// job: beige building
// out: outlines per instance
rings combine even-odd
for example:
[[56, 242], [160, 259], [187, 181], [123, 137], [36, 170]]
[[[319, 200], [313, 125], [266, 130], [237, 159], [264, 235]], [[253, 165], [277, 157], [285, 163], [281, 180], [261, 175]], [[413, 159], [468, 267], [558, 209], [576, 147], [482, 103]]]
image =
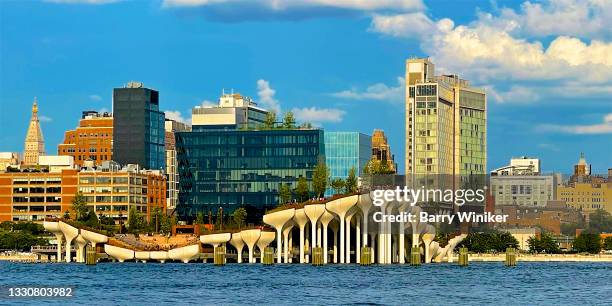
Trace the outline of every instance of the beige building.
[[19, 164], [19, 154], [15, 152], [0, 152], [0, 172], [5, 172], [8, 166], [18, 166]]
[[32, 115], [27, 132], [25, 140], [24, 151], [24, 164], [29, 165], [36, 165], [38, 161], [38, 156], [45, 155], [44, 142], [43, 136], [38, 116], [38, 107], [36, 98], [34, 99], [32, 110]]
[[592, 212], [598, 209], [603, 209], [612, 214], [612, 182], [606, 183], [574, 183], [564, 186], [559, 186], [557, 189], [557, 198], [566, 202], [566, 205], [580, 211], [587, 216]]
[[168, 209], [175, 209], [178, 201], [179, 185], [179, 176], [176, 149], [175, 132], [191, 131], [191, 126], [187, 124], [169, 119], [166, 118], [165, 123], [165, 130], [166, 162], [167, 184], [167, 194], [166, 205]]
[[256, 128], [263, 123], [266, 117], [267, 111], [258, 107], [256, 103], [250, 98], [237, 93], [226, 94], [225, 91], [220, 98], [218, 106], [197, 106], [192, 109], [192, 120], [191, 124], [194, 126], [206, 126], [210, 128]]
[[468, 81], [461, 79], [456, 75], [447, 75], [435, 76], [434, 64], [427, 59], [418, 58], [406, 60], [406, 154], [405, 173], [416, 175], [443, 174], [455, 175], [486, 174], [487, 164], [487, 146], [486, 137], [487, 107], [486, 94], [483, 89], [471, 87]]

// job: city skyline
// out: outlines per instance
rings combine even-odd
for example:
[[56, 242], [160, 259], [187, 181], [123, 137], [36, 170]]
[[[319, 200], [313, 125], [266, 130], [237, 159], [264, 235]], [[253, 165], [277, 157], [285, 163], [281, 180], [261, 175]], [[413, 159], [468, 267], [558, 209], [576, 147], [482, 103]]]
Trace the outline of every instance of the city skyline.
[[[176, 7], [177, 2], [167, 1], [165, 5], [160, 2], [124, 2], [96, 5], [36, 2], [2, 4], [2, 51], [4, 60], [0, 75], [0, 138], [4, 151], [22, 152], [33, 97], [38, 96], [41, 124], [49, 155], [62, 142], [65, 131], [76, 127], [82, 110], [111, 110], [111, 90], [135, 79], [160, 92], [160, 109], [175, 117], [189, 118], [192, 106], [216, 100], [224, 87], [251, 97], [268, 109], [295, 110], [298, 120], [315, 122], [328, 131], [351, 131], [368, 133], [377, 128], [384, 129], [402, 173], [404, 168], [404, 89], [397, 77], [403, 75], [406, 58], [428, 56], [443, 72], [457, 74], [486, 89], [489, 100], [488, 170], [503, 166], [510, 157], [525, 155], [543, 159], [543, 172], [569, 172], [580, 152], [584, 152], [595, 173], [604, 173], [611, 166], [610, 87], [609, 59], [599, 56], [610, 48], [608, 27], [587, 23], [588, 32], [575, 33], [570, 29], [548, 27], [537, 33], [526, 18], [538, 12], [541, 17], [569, 11], [564, 5], [538, 4], [540, 11], [519, 2], [505, 3], [506, 9], [482, 3], [478, 7], [460, 8], [458, 14], [451, 14], [454, 5], [426, 1], [409, 7], [329, 7], [305, 9], [291, 6], [273, 12], [263, 3], [259, 14], [248, 15], [248, 21], [229, 20], [222, 13], [223, 3], [215, 6]], [[424, 32], [437, 39], [449, 39], [472, 31], [483, 45], [492, 39], [484, 34], [510, 39], [517, 51], [531, 51], [544, 62], [541, 75], [525, 71], [520, 60], [507, 54], [487, 55], [491, 48], [483, 48], [479, 56], [460, 53], [451, 58], [441, 42], [429, 42]], [[571, 42], [585, 54], [560, 54], [559, 48]], [[522, 30], [501, 31], [499, 23], [517, 21]], [[591, 3], [585, 8], [606, 23], [601, 9]], [[473, 41], [460, 39], [460, 46], [468, 49]], [[287, 21], [286, 14], [303, 16], [297, 21]], [[590, 66], [595, 73], [580, 81]], [[70, 19], [59, 22], [60, 17], [75, 12]], [[113, 34], [126, 30], [126, 39]], [[415, 20], [420, 20], [422, 27], [414, 27]], [[501, 59], [517, 65], [510, 68]], [[529, 42], [541, 43], [540, 49]], [[453, 15], [453, 22], [443, 18]]]

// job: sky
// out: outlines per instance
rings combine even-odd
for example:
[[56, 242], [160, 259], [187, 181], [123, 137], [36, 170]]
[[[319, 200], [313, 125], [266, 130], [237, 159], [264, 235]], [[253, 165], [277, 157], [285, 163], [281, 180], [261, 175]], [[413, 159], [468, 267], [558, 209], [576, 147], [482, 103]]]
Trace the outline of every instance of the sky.
[[507, 165], [511, 157], [527, 155], [541, 158], [544, 172], [571, 172], [582, 151], [596, 173], [605, 173], [612, 163], [612, 0], [513, 1], [327, 0], [162, 0], [154, 1], [80, 0], [18, 1], [0, 0], [0, 151], [22, 152], [33, 99], [37, 97], [47, 153], [55, 154], [66, 130], [75, 128], [83, 110], [111, 111], [112, 90], [134, 80], [160, 91], [160, 107], [170, 118], [189, 121], [192, 106], [215, 104], [223, 89], [253, 97], [260, 106], [280, 112], [293, 111], [300, 122], [310, 122], [329, 131], [356, 131], [372, 135], [373, 129], [383, 129], [387, 135], [400, 170], [404, 168], [405, 107], [403, 79], [406, 59], [413, 57], [430, 57], [436, 67], [436, 74], [452, 73], [469, 80], [473, 86], [486, 88], [488, 98], [488, 169]]

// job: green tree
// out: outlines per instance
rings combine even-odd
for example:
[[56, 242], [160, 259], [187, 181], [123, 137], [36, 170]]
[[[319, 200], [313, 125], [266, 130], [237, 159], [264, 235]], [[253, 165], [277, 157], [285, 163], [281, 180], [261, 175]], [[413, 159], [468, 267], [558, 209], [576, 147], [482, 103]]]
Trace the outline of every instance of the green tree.
[[247, 212], [245, 208], [241, 207], [235, 210], [232, 215], [233, 221], [234, 221], [237, 226], [238, 224], [239, 229], [243, 226], [247, 217]]
[[172, 232], [172, 228], [175, 224], [176, 226], [177, 221], [175, 216], [168, 216], [164, 214], [162, 214], [161, 220], [160, 231], [164, 234], [169, 234]]
[[350, 168], [348, 176], [346, 180], [346, 185], [345, 187], [346, 193], [353, 193], [357, 192], [357, 183], [356, 170], [354, 166]]
[[315, 168], [313, 174], [313, 191], [317, 197], [322, 197], [328, 185], [329, 174], [329, 170], [324, 162], [319, 162]]
[[295, 128], [295, 122], [296, 124], [295, 118], [293, 112], [289, 111], [285, 113], [283, 123], [283, 127], [288, 129], [292, 129]]
[[569, 223], [562, 223], [560, 227], [561, 231], [561, 233], [565, 235], [574, 236], [576, 232], [576, 229], [584, 229], [585, 227], [584, 221], [579, 221], [581, 222], [573, 223], [575, 222]]
[[612, 250], [612, 236], [611, 236], [604, 238], [604, 249], [607, 250]]
[[77, 192], [75, 196], [72, 201], [72, 208], [75, 213], [75, 220], [78, 221], [82, 221], [86, 218], [89, 211], [89, 209], [85, 200], [85, 198], [81, 192]]
[[612, 215], [608, 212], [602, 209], [598, 209], [589, 215], [589, 227], [588, 227], [591, 232], [602, 233], [608, 232], [612, 232]]
[[272, 129], [275, 127], [276, 119], [276, 113], [273, 111], [271, 111], [267, 113], [263, 124], [264, 128], [268, 129]]
[[302, 202], [306, 201], [309, 197], [309, 188], [308, 183], [305, 177], [300, 177], [298, 180], [297, 186], [295, 190], [295, 194], [298, 201]]
[[198, 212], [196, 216], [196, 221], [195, 219], [194, 224], [199, 224], [197, 225], [205, 224], [205, 217], [203, 213], [202, 212]]
[[292, 198], [292, 195], [291, 190], [288, 184], [281, 184], [280, 188], [279, 189], [279, 197], [280, 203], [278, 204], [282, 204], [290, 202]]
[[540, 238], [533, 236], [528, 239], [528, 243], [530, 252], [535, 253], [547, 253], [552, 254], [560, 252], [559, 246], [550, 234], [543, 233]]
[[146, 227], [146, 223], [143, 215], [141, 212], [137, 211], [135, 207], [131, 207], [129, 211], [128, 218], [128, 231], [131, 233], [139, 233]]
[[593, 254], [598, 254], [601, 250], [601, 239], [599, 234], [591, 232], [582, 232], [579, 236], [574, 239], [573, 245], [574, 249], [580, 252], [587, 252]]
[[504, 232], [490, 231], [492, 232], [478, 233], [470, 233], [460, 244], [460, 246], [465, 246], [471, 251], [481, 253], [485, 253], [493, 251], [497, 252], [501, 252], [505, 251], [507, 247], [518, 247], [518, 242], [510, 233]]
[[100, 223], [97, 214], [92, 210], [94, 209], [89, 209], [86, 217], [84, 221], [85, 225], [92, 228], [98, 228], [100, 227]]
[[335, 194], [341, 194], [344, 190], [346, 186], [346, 182], [342, 179], [341, 178], [332, 179], [330, 184], [332, 188], [335, 192]]

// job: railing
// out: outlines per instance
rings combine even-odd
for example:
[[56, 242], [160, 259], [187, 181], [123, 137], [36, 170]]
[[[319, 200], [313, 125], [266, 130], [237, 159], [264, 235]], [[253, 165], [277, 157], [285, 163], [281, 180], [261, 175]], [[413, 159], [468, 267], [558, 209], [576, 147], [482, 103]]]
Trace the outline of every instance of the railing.
[[[57, 252], [57, 245], [53, 245], [45, 246], [36, 245], [31, 247], [31, 252], [34, 253]], [[76, 247], [72, 246], [71, 247], [71, 251], [76, 251]], [[64, 248], [66, 247], [62, 247], [62, 250], [66, 249]]]

